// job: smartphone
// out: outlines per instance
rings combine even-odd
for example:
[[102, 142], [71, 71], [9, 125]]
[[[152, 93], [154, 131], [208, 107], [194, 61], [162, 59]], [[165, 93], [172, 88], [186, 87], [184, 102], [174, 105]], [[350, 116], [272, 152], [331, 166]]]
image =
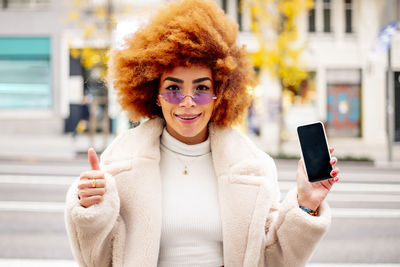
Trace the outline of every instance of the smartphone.
[[325, 131], [322, 122], [317, 122], [313, 123], [299, 126], [297, 128], [298, 137], [301, 149], [303, 164], [307, 175], [310, 182], [314, 182], [332, 178], [330, 174], [332, 170], [332, 166], [330, 163], [331, 158]]

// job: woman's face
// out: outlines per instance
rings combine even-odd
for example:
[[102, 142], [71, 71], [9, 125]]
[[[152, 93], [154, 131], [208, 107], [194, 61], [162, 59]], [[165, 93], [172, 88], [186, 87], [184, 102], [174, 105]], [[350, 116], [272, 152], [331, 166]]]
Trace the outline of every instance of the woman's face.
[[[196, 93], [205, 94], [214, 94], [212, 75], [210, 68], [203, 66], [193, 66], [189, 67], [176, 67], [169, 71], [164, 72], [161, 76], [160, 80], [159, 91], [163, 96], [158, 95], [158, 103], [161, 107], [166, 123], [167, 132], [180, 141], [187, 144], [197, 144], [207, 140], [208, 132], [207, 126], [212, 114], [215, 102], [212, 98], [212, 95], [204, 95], [196, 101], [201, 103], [196, 103], [191, 96]], [[176, 96], [180, 92], [185, 96], [180, 102]], [[170, 103], [172, 98], [178, 103]], [[174, 97], [171, 97], [171, 93], [175, 93]]]

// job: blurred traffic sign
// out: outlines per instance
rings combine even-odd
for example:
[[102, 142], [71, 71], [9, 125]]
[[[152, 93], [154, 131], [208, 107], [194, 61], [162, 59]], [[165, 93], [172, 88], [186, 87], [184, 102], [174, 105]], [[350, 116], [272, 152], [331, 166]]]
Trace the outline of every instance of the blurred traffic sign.
[[400, 30], [400, 20], [398, 21], [389, 23], [382, 27], [375, 40], [374, 45], [372, 51], [370, 55], [371, 58], [375, 58], [377, 56], [381, 53], [386, 52], [389, 50], [391, 43], [396, 32], [396, 31]]

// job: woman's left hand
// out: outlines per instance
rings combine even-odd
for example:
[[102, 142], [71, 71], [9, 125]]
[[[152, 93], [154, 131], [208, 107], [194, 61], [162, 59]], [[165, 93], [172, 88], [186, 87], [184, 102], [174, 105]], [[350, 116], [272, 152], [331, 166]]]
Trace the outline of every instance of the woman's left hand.
[[[299, 160], [298, 165], [297, 173], [296, 177], [297, 181], [298, 194], [297, 196], [299, 205], [315, 211], [326, 197], [335, 182], [339, 181], [338, 175], [339, 169], [334, 165], [337, 163], [337, 159], [333, 156], [330, 162], [333, 168], [331, 175], [332, 178], [321, 181], [311, 183], [308, 179], [303, 166], [302, 160]], [[331, 155], [334, 149], [329, 148]]]

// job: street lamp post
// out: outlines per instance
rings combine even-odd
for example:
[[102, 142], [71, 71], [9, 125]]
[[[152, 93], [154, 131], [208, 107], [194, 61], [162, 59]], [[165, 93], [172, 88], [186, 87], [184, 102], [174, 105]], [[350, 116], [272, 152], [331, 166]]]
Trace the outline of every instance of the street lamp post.
[[387, 72], [386, 95], [386, 102], [387, 106], [386, 111], [386, 122], [387, 144], [387, 158], [388, 162], [392, 162], [393, 158], [393, 152], [394, 130], [394, 107], [395, 103], [394, 96], [394, 78], [392, 64], [392, 60], [391, 56], [392, 52], [391, 45], [392, 39], [399, 27], [400, 22], [398, 21], [394, 23], [392, 22], [398, 20], [399, 14], [396, 14], [396, 8], [400, 1], [390, 0], [386, 0], [386, 14], [385, 18], [388, 22], [392, 23], [392, 27], [388, 28], [392, 31], [389, 33], [390, 37], [387, 44]]
[[387, 106], [386, 113], [387, 111], [386, 121], [387, 139], [387, 143], [388, 147], [387, 152], [388, 153], [387, 158], [389, 162], [392, 162], [393, 158], [393, 144], [394, 122], [394, 87], [393, 89], [394, 81], [391, 56], [391, 45], [389, 42], [389, 46], [387, 54], [388, 58], [387, 57], [388, 65], [387, 73], [386, 96], [386, 100]]

